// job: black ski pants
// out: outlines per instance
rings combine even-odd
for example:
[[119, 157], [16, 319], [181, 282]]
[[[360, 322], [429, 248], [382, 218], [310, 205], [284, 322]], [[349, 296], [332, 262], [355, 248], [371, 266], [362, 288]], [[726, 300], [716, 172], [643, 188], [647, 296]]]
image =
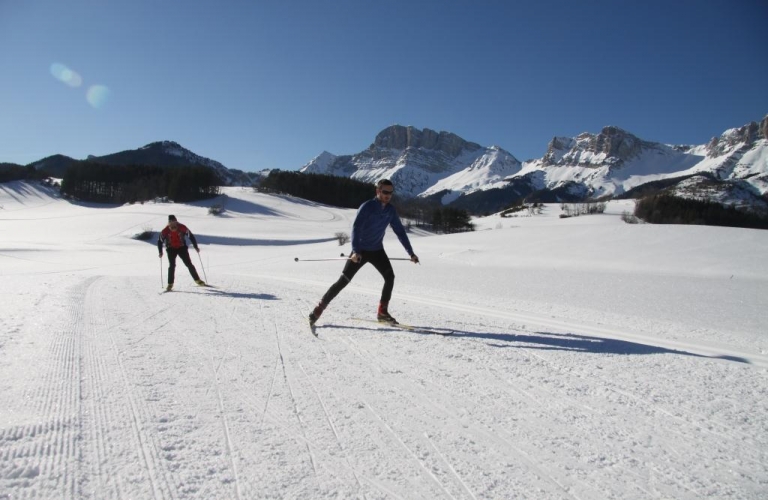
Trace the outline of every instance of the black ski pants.
[[366, 263], [370, 262], [384, 278], [384, 285], [382, 290], [381, 299], [382, 302], [388, 302], [391, 298], [395, 276], [391, 263], [385, 251], [383, 250], [365, 251], [360, 252], [361, 258], [358, 263], [348, 260], [338, 281], [331, 286], [321, 300], [327, 305], [338, 295], [342, 289], [346, 287], [355, 275]]
[[176, 257], [178, 256], [189, 270], [190, 274], [195, 281], [200, 279], [195, 267], [191, 261], [188, 248], [187, 246], [175, 249], [173, 248], [166, 248], [169, 262], [168, 275], [168, 284], [174, 284], [176, 262]]

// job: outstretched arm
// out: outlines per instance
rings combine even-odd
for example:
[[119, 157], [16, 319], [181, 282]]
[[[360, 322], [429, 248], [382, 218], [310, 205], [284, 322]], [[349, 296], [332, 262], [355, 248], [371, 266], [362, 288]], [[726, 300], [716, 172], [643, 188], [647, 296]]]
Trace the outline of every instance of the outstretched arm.
[[187, 233], [190, 240], [195, 250], [199, 253], [199, 249], [197, 241], [194, 235], [191, 231], [192, 230], [187, 229]]
[[411, 245], [405, 229], [400, 221], [399, 217], [396, 212], [390, 223], [391, 226], [396, 235], [413, 262], [418, 262], [418, 257], [416, 257]]

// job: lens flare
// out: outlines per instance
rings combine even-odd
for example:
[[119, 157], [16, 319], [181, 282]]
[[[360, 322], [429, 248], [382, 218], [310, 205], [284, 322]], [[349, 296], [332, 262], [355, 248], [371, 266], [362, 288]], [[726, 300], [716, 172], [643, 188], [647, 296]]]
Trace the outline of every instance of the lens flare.
[[82, 83], [82, 77], [75, 71], [60, 63], [53, 63], [50, 67], [50, 72], [55, 78], [72, 87], [79, 87]]
[[111, 93], [108, 87], [101, 85], [93, 85], [87, 90], [86, 97], [87, 100], [92, 107], [99, 109], [103, 107], [109, 99]]

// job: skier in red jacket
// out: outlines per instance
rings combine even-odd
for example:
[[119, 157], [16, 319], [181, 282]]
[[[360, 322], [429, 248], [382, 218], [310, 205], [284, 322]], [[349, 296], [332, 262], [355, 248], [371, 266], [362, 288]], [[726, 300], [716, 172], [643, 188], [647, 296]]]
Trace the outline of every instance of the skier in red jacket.
[[168, 224], [160, 233], [157, 243], [160, 259], [163, 255], [163, 245], [166, 248], [169, 260], [167, 292], [172, 290], [174, 282], [176, 262], [176, 256], [180, 257], [183, 263], [185, 264], [196, 284], [205, 286], [205, 282], [201, 280], [190, 258], [187, 245], [187, 238], [190, 240], [195, 250], [199, 253], [200, 251], [195, 237], [191, 231], [184, 225], [178, 222], [174, 215], [168, 215]]

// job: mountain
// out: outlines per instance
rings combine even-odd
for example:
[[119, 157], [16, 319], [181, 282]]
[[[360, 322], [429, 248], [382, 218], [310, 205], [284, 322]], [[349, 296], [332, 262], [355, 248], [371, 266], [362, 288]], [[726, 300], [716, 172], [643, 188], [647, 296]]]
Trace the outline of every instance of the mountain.
[[586, 132], [574, 137], [553, 137], [543, 157], [522, 164], [509, 153], [495, 146], [484, 147], [449, 133], [396, 125], [383, 129], [369, 148], [355, 155], [339, 156], [324, 152], [302, 167], [301, 171], [338, 175], [370, 182], [383, 178], [392, 178], [400, 195], [431, 198], [476, 212], [494, 212], [523, 198], [545, 202], [571, 202], [614, 197], [623, 197], [641, 192], [668, 191], [680, 196], [715, 200], [722, 203], [768, 211], [768, 115], [763, 120], [728, 130], [705, 145], [670, 145], [644, 140], [619, 127], [609, 125], [596, 134]]
[[224, 185], [230, 186], [235, 185], [253, 185], [260, 177], [260, 173], [246, 172], [227, 168], [219, 162], [196, 154], [172, 141], [153, 142], [136, 150], [128, 150], [104, 156], [89, 156], [87, 161], [91, 161], [113, 165], [156, 165], [176, 167], [195, 165], [200, 165], [209, 167], [216, 171]]
[[62, 178], [68, 167], [77, 161], [70, 157], [60, 154], [56, 154], [37, 161], [30, 164], [32, 166], [37, 170], [44, 171], [47, 175], [58, 178]]
[[[543, 157], [521, 163], [512, 154], [497, 146], [482, 146], [449, 132], [394, 125], [379, 132], [370, 146], [358, 154], [338, 156], [325, 151], [302, 167], [300, 171], [341, 176], [372, 183], [383, 178], [392, 179], [400, 196], [428, 198], [475, 212], [495, 212], [522, 199], [546, 202], [573, 202], [614, 197], [636, 197], [643, 194], [669, 192], [679, 196], [717, 201], [726, 204], [768, 212], [768, 114], [762, 120], [731, 129], [701, 145], [672, 145], [644, 140], [617, 126], [607, 126], [598, 133], [585, 132], [575, 137], [553, 137]], [[176, 166], [207, 165], [219, 174], [223, 185], [255, 185], [270, 171], [245, 172], [224, 167], [221, 163], [195, 154], [172, 141], [160, 141], [140, 148], [98, 157], [90, 156], [85, 160], [117, 165], [135, 165], [146, 164]], [[61, 177], [69, 164], [79, 161], [63, 155], [55, 155], [31, 164], [53, 176]]]
[[[324, 152], [301, 168], [302, 172], [327, 174], [347, 177], [366, 182], [375, 182], [382, 178], [389, 178], [394, 182], [399, 194], [406, 196], [427, 196], [448, 190], [457, 192], [455, 196], [477, 189], [487, 188], [520, 170], [523, 165], [509, 153], [498, 147], [484, 147], [448, 132], [438, 132], [428, 129], [420, 130], [410, 126], [395, 125], [382, 130], [367, 149], [355, 155], [337, 156]], [[443, 201], [449, 203], [451, 197], [447, 196]]]
[[710, 173], [720, 180], [738, 182], [743, 181], [752, 186], [754, 192], [764, 195], [768, 187], [768, 172], [766, 159], [768, 116], [760, 124], [753, 122], [738, 129], [730, 129], [718, 138], [714, 138], [705, 146], [673, 146], [645, 141], [617, 127], [606, 127], [598, 134], [585, 133], [573, 138], [553, 138], [544, 157], [525, 165], [521, 173], [537, 170], [545, 171], [544, 187], [551, 190], [564, 182], [575, 182], [583, 185], [588, 196], [597, 197], [618, 195], [650, 181], [699, 173]]
[[[236, 186], [240, 185], [249, 186], [259, 182], [265, 174], [264, 172], [245, 172], [235, 169], [230, 169], [218, 162], [198, 155], [172, 141], [162, 141], [151, 143], [136, 150], [127, 150], [103, 156], [89, 155], [85, 161], [90, 161], [110, 165], [153, 165], [175, 167], [181, 167], [195, 165], [201, 165], [209, 167], [215, 170], [222, 181], [223, 185], [230, 186]], [[54, 177], [63, 177], [67, 167], [78, 160], [62, 155], [54, 155], [30, 164], [38, 170], [42, 170]]]

